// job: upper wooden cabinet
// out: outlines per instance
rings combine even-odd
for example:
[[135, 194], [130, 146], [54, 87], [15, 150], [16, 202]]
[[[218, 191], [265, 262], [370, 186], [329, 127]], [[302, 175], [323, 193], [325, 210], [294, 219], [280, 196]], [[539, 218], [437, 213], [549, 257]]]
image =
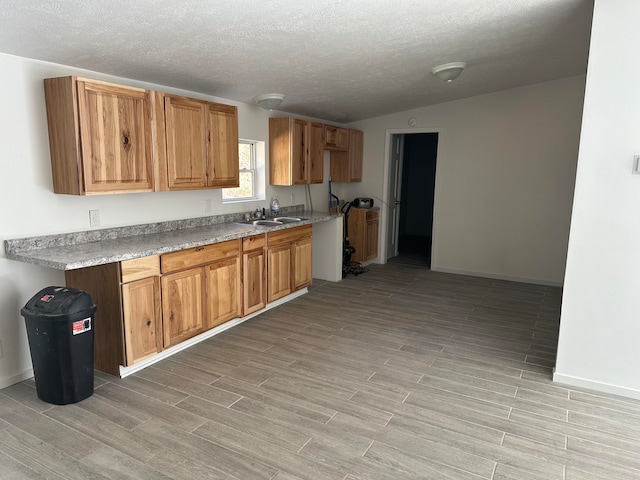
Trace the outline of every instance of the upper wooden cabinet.
[[330, 125], [324, 125], [324, 145], [325, 149], [330, 150], [347, 150], [349, 147], [349, 129], [334, 126]]
[[237, 107], [172, 95], [155, 94], [154, 136], [158, 139], [158, 152], [160, 172], [158, 190], [176, 190], [237, 187], [239, 183], [238, 138], [238, 126]]
[[78, 195], [153, 191], [154, 186], [152, 159], [150, 112], [150, 92], [143, 89], [122, 86], [70, 76], [44, 80], [54, 192]]
[[349, 130], [349, 146], [348, 151], [332, 151], [330, 154], [330, 175], [332, 182], [358, 182], [362, 181], [363, 149], [363, 132], [358, 130]]
[[298, 184], [323, 183], [323, 124], [292, 118], [269, 118], [269, 162], [270, 184], [288, 186]]
[[44, 80], [54, 192], [79, 195], [235, 187], [239, 185], [238, 141], [238, 107], [70, 76]]

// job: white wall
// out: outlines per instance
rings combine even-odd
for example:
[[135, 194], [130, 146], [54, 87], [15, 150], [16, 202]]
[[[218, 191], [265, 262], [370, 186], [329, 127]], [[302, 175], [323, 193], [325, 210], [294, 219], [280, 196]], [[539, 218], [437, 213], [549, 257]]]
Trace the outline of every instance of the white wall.
[[[418, 120], [416, 130], [438, 130], [440, 134], [437, 168], [432, 269], [437, 270], [558, 285], [563, 281], [571, 206], [575, 175], [585, 77], [578, 76], [408, 111], [355, 123], [353, 127], [365, 130], [364, 157], [364, 183], [341, 187], [346, 197], [374, 195], [383, 198], [386, 147], [385, 140], [389, 130], [403, 129], [411, 131], [406, 121], [413, 116]], [[385, 258], [386, 209], [382, 208], [380, 259]]]
[[640, 176], [631, 174], [634, 154], [640, 154], [640, 65], [635, 60], [640, 50], [640, 40], [636, 31], [640, 16], [640, 2], [625, 0], [596, 0], [593, 23], [573, 212], [568, 253], [555, 380], [640, 398], [640, 300], [638, 284], [640, 280]]
[[[23, 320], [19, 310], [33, 294], [45, 286], [64, 283], [63, 272], [24, 264], [5, 259], [3, 239], [84, 230], [89, 230], [88, 209], [100, 209], [101, 228], [245, 211], [267, 206], [272, 195], [278, 195], [282, 206], [291, 205], [290, 193], [295, 193], [294, 204], [306, 203], [304, 187], [267, 187], [266, 201], [229, 205], [222, 205], [220, 190], [148, 193], [81, 197], [53, 194], [48, 142], [43, 83], [44, 78], [74, 74], [129, 85], [139, 86], [237, 105], [239, 113], [239, 134], [241, 138], [268, 141], [268, 118], [270, 113], [256, 106], [174, 89], [84, 71], [64, 66], [0, 54], [0, 71], [2, 75], [2, 87], [0, 91], [0, 167], [3, 173], [0, 177], [0, 311], [0, 388], [23, 378], [31, 367], [31, 363]], [[327, 210], [327, 183], [311, 186], [315, 210]], [[213, 210], [211, 214], [205, 212], [205, 199], [212, 199]]]

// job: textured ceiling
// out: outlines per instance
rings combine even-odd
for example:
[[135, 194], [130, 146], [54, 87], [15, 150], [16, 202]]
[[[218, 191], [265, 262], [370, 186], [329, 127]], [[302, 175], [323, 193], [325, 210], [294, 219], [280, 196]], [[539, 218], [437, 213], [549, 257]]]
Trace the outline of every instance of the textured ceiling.
[[[0, 52], [78, 67], [104, 73], [194, 91], [248, 103], [258, 94], [275, 92], [287, 95], [279, 110], [344, 123], [476, 95], [586, 73], [593, 0], [201, 0], [0, 0]], [[432, 66], [455, 61], [467, 61], [468, 67], [455, 82], [447, 84], [430, 75]]]

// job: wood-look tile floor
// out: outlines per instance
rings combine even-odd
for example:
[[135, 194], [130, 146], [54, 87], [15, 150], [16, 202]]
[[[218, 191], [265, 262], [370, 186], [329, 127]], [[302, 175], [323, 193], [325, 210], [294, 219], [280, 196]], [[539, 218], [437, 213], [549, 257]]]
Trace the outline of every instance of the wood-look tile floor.
[[386, 265], [372, 265], [368, 273], [336, 283], [317, 282], [307, 295], [274, 309], [123, 380], [97, 373], [95, 395], [75, 405], [53, 406], [36, 399], [33, 379], [0, 390], [0, 478], [125, 478], [327, 480], [387, 479], [550, 480], [640, 479], [640, 402], [557, 385], [550, 380], [555, 357], [561, 289], [431, 272], [416, 262], [401, 258]]

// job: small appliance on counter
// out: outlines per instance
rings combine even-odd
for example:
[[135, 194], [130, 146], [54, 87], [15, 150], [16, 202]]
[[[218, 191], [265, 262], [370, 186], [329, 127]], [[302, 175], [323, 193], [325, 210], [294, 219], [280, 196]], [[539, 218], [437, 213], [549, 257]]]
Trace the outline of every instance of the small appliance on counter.
[[352, 204], [354, 208], [361, 208], [365, 209], [372, 208], [374, 204], [374, 202], [373, 198], [367, 197], [358, 197], [353, 200]]

